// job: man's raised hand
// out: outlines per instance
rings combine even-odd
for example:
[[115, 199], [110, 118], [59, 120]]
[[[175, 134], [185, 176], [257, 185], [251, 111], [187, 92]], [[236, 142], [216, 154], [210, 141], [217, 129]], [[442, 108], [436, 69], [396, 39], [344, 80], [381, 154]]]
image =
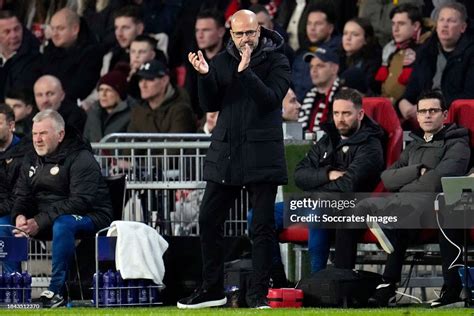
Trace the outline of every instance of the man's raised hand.
[[238, 72], [241, 72], [245, 70], [248, 66], [250, 62], [252, 51], [252, 49], [247, 43], [244, 48], [242, 53], [241, 60], [238, 66]]
[[200, 50], [196, 53], [198, 54], [191, 52], [188, 54], [188, 59], [194, 68], [196, 70], [201, 74], [207, 74], [209, 71], [209, 66], [204, 57], [201, 51]]

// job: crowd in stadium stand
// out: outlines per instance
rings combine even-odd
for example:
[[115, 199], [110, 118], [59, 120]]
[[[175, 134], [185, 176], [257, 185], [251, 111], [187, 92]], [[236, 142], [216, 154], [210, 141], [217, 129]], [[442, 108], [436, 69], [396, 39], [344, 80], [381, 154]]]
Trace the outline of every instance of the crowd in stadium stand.
[[[27, 223], [25, 215], [18, 220], [19, 209], [30, 202], [13, 200], [14, 185], [19, 174], [19, 164], [9, 162], [19, 159], [27, 150], [25, 145], [32, 133], [34, 116], [46, 110], [53, 110], [53, 114], [37, 117], [36, 126], [44, 120], [60, 121], [54, 113], [59, 113], [64, 121], [62, 131], [88, 160], [92, 157], [87, 142], [96, 142], [111, 133], [212, 133], [220, 116], [212, 105], [203, 110], [199, 93], [199, 75], [188, 60], [188, 53], [200, 50], [207, 63], [213, 65], [232, 43], [230, 32], [233, 13], [243, 9], [251, 11], [257, 16], [259, 32], [277, 32], [284, 41], [278, 51], [285, 56], [291, 69], [291, 83], [282, 104], [282, 114], [276, 122], [300, 122], [304, 133], [312, 134], [322, 130], [327, 134], [290, 173], [294, 173], [297, 186], [306, 191], [338, 192], [371, 191], [378, 185], [380, 174], [386, 187], [395, 177], [388, 179], [383, 150], [385, 140], [382, 129], [369, 117], [353, 121], [355, 130], [346, 132], [335, 120], [341, 113], [341, 100], [354, 103], [348, 112], [361, 110], [360, 97], [384, 97], [390, 100], [403, 129], [417, 135], [410, 150], [443, 140], [450, 146], [451, 137], [466, 143], [461, 154], [451, 152], [454, 156], [467, 158], [451, 172], [436, 171], [447, 153], [435, 153], [437, 161], [428, 164], [414, 152], [406, 153], [417, 158], [388, 170], [417, 165], [416, 176], [403, 184], [429, 179], [428, 191], [439, 192], [441, 175], [457, 176], [468, 174], [469, 167], [467, 132], [464, 128], [440, 125], [434, 136], [427, 137], [426, 116], [446, 115], [452, 103], [459, 99], [474, 99], [474, 1], [369, 0], [51, 0], [0, 0], [0, 102], [8, 105], [14, 112], [0, 106], [0, 193], [6, 201], [0, 201], [0, 223], [7, 223], [16, 204], [13, 220], [36, 233]], [[312, 229], [309, 238], [312, 273], [324, 269], [328, 260], [330, 237], [327, 232]], [[396, 267], [386, 269], [385, 282], [374, 297], [375, 306], [387, 306], [395, 293], [404, 252], [389, 257], [396, 261]], [[445, 305], [458, 301], [461, 288], [459, 280], [446, 270], [442, 296], [433, 307]], [[64, 303], [60, 292], [65, 279], [62, 273], [44, 294], [45, 305], [58, 306]], [[334, 161], [327, 162], [320, 154], [344, 149], [340, 142], [366, 149], [346, 158], [346, 151], [334, 155]], [[84, 224], [87, 230], [102, 220], [100, 228], [111, 218], [106, 204], [103, 219], [99, 216]], [[353, 256], [338, 256], [336, 266], [353, 269]], [[52, 229], [54, 218], [42, 216], [36, 223]], [[33, 183], [18, 189], [26, 201]], [[440, 101], [420, 108], [420, 98]], [[339, 245], [357, 238], [340, 234]], [[33, 160], [43, 155], [30, 149]], [[18, 268], [12, 263], [5, 266], [9, 272]], [[63, 273], [64, 265], [59, 268], [53, 256], [53, 265]], [[358, 162], [356, 170], [349, 170], [354, 160]], [[246, 30], [241, 36], [256, 36]], [[49, 172], [54, 176], [54, 162]], [[221, 111], [223, 123], [227, 114]], [[400, 185], [394, 191], [404, 190]], [[325, 160], [327, 166], [319, 168]], [[215, 131], [222, 129], [221, 123]]]

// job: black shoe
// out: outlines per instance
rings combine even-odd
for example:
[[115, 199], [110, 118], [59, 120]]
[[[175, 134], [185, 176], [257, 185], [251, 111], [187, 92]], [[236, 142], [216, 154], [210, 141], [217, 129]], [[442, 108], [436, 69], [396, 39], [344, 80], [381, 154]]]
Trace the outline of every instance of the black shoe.
[[385, 283], [383, 284], [379, 284], [376, 288], [375, 293], [369, 298], [368, 302], [369, 306], [376, 307], [381, 307], [396, 306], [396, 292], [397, 288], [396, 284], [392, 283]]
[[266, 297], [254, 298], [248, 298], [247, 296], [247, 303], [248, 307], [258, 309], [269, 309], [271, 308]]
[[192, 294], [188, 297], [181, 299], [177, 302], [177, 307], [181, 309], [197, 309], [201, 308], [222, 306], [227, 303], [227, 299], [223, 291], [211, 291], [203, 288], [199, 288]]
[[464, 303], [461, 298], [460, 296], [461, 292], [461, 289], [456, 288], [448, 287], [444, 284], [443, 286], [440, 293], [440, 297], [432, 301], [430, 306], [431, 308], [448, 307], [459, 307], [457, 306], [462, 307]]
[[367, 225], [372, 233], [376, 238], [384, 251], [389, 254], [393, 253], [395, 250], [393, 244], [394, 238], [393, 234], [390, 233], [393, 232], [389, 229], [382, 229], [378, 223], [376, 222], [367, 222]]
[[64, 297], [59, 294], [55, 294], [54, 292], [48, 290], [41, 292], [40, 301], [44, 308], [54, 308], [62, 306], [65, 306], [66, 302], [65, 303]]

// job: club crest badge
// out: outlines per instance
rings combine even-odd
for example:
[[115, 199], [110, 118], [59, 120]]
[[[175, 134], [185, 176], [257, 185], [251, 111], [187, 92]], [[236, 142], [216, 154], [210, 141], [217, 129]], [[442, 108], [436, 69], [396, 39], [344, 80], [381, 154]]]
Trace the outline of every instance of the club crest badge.
[[50, 169], [50, 174], [54, 176], [58, 174], [59, 172], [59, 167], [57, 166], [55, 166]]
[[30, 166], [29, 172], [29, 176], [30, 178], [34, 176], [36, 172], [37, 167], [33, 166]]
[[349, 149], [349, 146], [344, 146], [343, 145], [342, 150], [345, 155], [348, 151]]

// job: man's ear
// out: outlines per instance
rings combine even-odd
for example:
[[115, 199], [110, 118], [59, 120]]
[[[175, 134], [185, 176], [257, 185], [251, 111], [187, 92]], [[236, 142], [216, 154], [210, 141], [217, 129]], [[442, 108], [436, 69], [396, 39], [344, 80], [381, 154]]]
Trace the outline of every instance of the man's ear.
[[58, 142], [61, 143], [63, 140], [65, 136], [65, 131], [64, 129], [60, 131], [59, 134], [59, 138]]

